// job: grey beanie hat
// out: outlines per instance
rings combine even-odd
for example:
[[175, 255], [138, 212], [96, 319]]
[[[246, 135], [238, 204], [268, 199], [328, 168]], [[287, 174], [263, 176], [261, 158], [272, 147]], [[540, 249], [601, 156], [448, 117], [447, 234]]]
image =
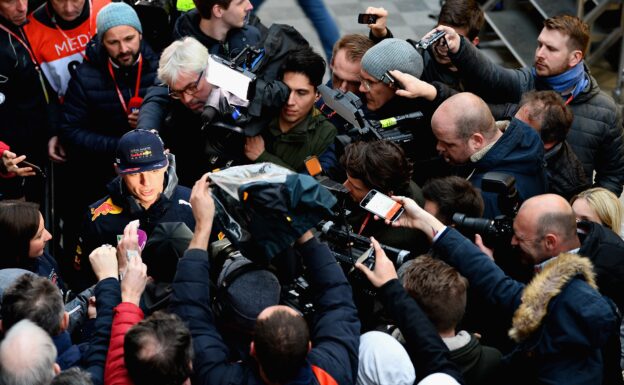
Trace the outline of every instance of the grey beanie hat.
[[361, 68], [376, 79], [381, 80], [385, 72], [393, 70], [398, 70], [402, 72], [407, 73], [419, 78], [423, 70], [423, 59], [416, 49], [409, 43], [405, 40], [393, 38], [383, 40], [366, 51], [361, 61]]
[[127, 4], [122, 2], [114, 2], [105, 6], [98, 12], [96, 20], [97, 34], [101, 42], [104, 34], [110, 29], [117, 26], [126, 25], [135, 28], [140, 33], [142, 33], [142, 27], [137, 14], [133, 8]]

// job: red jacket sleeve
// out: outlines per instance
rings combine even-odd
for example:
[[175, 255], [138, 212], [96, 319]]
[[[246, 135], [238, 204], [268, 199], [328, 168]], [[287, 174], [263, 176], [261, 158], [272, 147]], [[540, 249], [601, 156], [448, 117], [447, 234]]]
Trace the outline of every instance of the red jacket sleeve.
[[124, 338], [127, 331], [134, 325], [144, 318], [144, 314], [142, 310], [134, 304], [127, 302], [121, 302], [114, 310], [113, 322], [111, 332], [111, 339], [106, 361], [104, 377], [104, 385], [133, 385], [126, 370], [124, 360]]
[[[3, 164], [0, 161], [0, 178], [11, 178], [15, 176], [15, 173], [7, 173], [3, 172], [6, 171]], [[3, 154], [5, 150], [10, 150], [10, 146], [5, 143], [1, 141], [0, 142], [0, 158]]]

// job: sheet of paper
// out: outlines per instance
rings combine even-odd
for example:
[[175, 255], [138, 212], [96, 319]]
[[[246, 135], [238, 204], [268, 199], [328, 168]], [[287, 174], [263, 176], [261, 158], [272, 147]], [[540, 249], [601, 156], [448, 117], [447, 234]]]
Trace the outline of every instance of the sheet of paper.
[[206, 76], [208, 82], [230, 92], [243, 100], [248, 101], [247, 96], [249, 85], [251, 83], [252, 79], [226, 65], [223, 64], [214, 59], [211, 55], [209, 58], [208, 70]]

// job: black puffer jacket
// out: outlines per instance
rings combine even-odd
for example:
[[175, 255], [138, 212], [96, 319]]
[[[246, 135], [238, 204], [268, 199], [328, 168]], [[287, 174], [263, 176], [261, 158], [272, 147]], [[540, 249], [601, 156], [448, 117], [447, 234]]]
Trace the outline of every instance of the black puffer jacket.
[[[570, 145], [583, 165], [586, 175], [590, 176], [596, 170], [595, 185], [609, 189], [619, 197], [624, 183], [624, 142], [620, 112], [612, 98], [601, 91], [595, 79], [589, 75], [590, 81], [587, 87], [575, 98], [569, 104], [574, 114], [574, 120], [567, 138]], [[477, 49], [462, 38], [460, 49], [456, 54], [448, 54], [458, 70], [466, 91], [474, 92], [483, 98], [486, 102], [498, 104], [507, 103], [518, 103], [523, 93], [534, 89], [545, 90], [544, 86], [536, 83], [530, 68], [508, 69], [493, 63]]]
[[173, 38], [176, 40], [188, 36], [194, 37], [207, 48], [211, 54], [217, 54], [222, 57], [229, 58], [236, 56], [246, 45], [254, 46], [260, 42], [261, 38], [260, 32], [255, 26], [247, 25], [242, 28], [234, 28], [229, 31], [224, 41], [218, 41], [203, 33], [199, 28], [200, 18], [198, 11], [194, 9], [181, 16], [176, 22], [173, 33]]
[[[63, 106], [63, 115], [61, 125], [61, 138], [67, 147], [71, 161], [84, 156], [104, 158], [109, 167], [119, 139], [122, 135], [131, 130], [126, 113], [123, 108], [108, 68], [109, 56], [104, 47], [98, 43], [98, 38], [94, 37], [87, 48], [86, 53], [90, 60], [84, 62], [77, 68], [76, 73], [70, 81]], [[139, 96], [144, 97], [148, 88], [154, 83], [158, 66], [158, 57], [144, 41], [141, 46], [141, 52], [143, 59]], [[126, 105], [134, 95], [136, 76], [138, 68], [137, 64], [129, 68], [113, 68], [117, 85], [124, 98]]]
[[556, 193], [569, 200], [575, 195], [589, 188], [590, 184], [589, 179], [586, 175], [580, 162], [568, 143], [564, 141], [547, 151], [544, 156], [548, 180], [548, 192]]
[[[105, 185], [115, 176], [113, 168], [114, 154], [120, 137], [132, 129], [129, 125], [127, 115], [123, 108], [108, 68], [109, 57], [104, 47], [100, 45], [97, 36], [92, 39], [87, 48], [86, 53], [90, 60], [82, 63], [78, 68], [69, 83], [64, 102], [60, 128], [61, 141], [68, 151], [68, 167], [73, 175], [81, 175], [83, 179], [83, 193], [77, 204], [82, 207], [99, 198], [105, 193]], [[158, 58], [144, 41], [141, 48], [143, 60], [139, 96], [144, 98], [148, 88], [155, 82]], [[126, 105], [134, 95], [138, 65], [127, 68], [113, 68], [118, 87], [124, 98]]]
[[[40, 79], [25, 47], [6, 31], [0, 29], [0, 140], [11, 146], [12, 151], [20, 155], [26, 154], [31, 162], [42, 165], [47, 156], [46, 142], [49, 136], [49, 127], [46, 102]], [[20, 28], [0, 16], [0, 23], [25, 41], [25, 36]], [[56, 97], [50, 94], [50, 100]]]

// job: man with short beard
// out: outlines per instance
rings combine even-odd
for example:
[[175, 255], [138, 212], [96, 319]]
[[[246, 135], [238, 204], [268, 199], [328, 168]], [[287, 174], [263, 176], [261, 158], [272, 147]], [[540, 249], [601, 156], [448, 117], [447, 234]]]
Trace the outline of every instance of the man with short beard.
[[595, 79], [591, 75], [583, 60], [587, 52], [590, 37], [588, 25], [577, 17], [566, 15], [559, 15], [545, 20], [543, 29], [538, 37], [534, 63], [531, 68], [509, 69], [494, 64], [452, 28], [440, 26], [436, 29], [446, 31], [444, 38], [448, 46], [448, 55], [454, 65], [458, 68], [465, 90], [475, 93], [489, 103], [518, 103], [523, 93], [534, 89], [556, 91], [570, 107], [575, 116], [570, 130], [567, 139], [573, 150], [583, 164], [585, 174], [591, 176], [596, 172], [594, 184], [608, 189], [618, 195], [622, 192], [624, 181], [624, 144], [619, 109], [611, 98], [601, 91]]
[[[72, 194], [70, 202], [66, 202], [68, 211], [64, 220], [66, 226], [80, 223], [87, 205], [107, 194], [106, 185], [115, 175], [111, 165], [114, 161], [115, 150], [122, 135], [136, 127], [139, 107], [148, 87], [154, 83], [158, 66], [158, 57], [142, 39], [142, 27], [136, 12], [125, 3], [112, 3], [101, 9], [97, 17], [97, 34], [88, 45], [86, 54], [89, 60], [82, 63], [77, 69], [68, 86], [65, 98], [60, 126], [60, 138], [67, 151], [67, 173], [73, 177], [79, 176], [81, 183], [81, 194]], [[78, 233], [78, 229], [63, 228], [65, 234]], [[71, 243], [64, 248], [74, 251]]]
[[[79, 0], [48, 0], [30, 14], [28, 23], [23, 27], [27, 36], [34, 55], [51, 87], [61, 103], [71, 76], [75, 69], [84, 59], [86, 46], [96, 32], [96, 17], [100, 9], [108, 4], [111, 0], [97, 0], [93, 1]], [[56, 134], [48, 142], [48, 154], [51, 160], [58, 162], [65, 162], [65, 152]], [[61, 110], [55, 110], [54, 122]]]

